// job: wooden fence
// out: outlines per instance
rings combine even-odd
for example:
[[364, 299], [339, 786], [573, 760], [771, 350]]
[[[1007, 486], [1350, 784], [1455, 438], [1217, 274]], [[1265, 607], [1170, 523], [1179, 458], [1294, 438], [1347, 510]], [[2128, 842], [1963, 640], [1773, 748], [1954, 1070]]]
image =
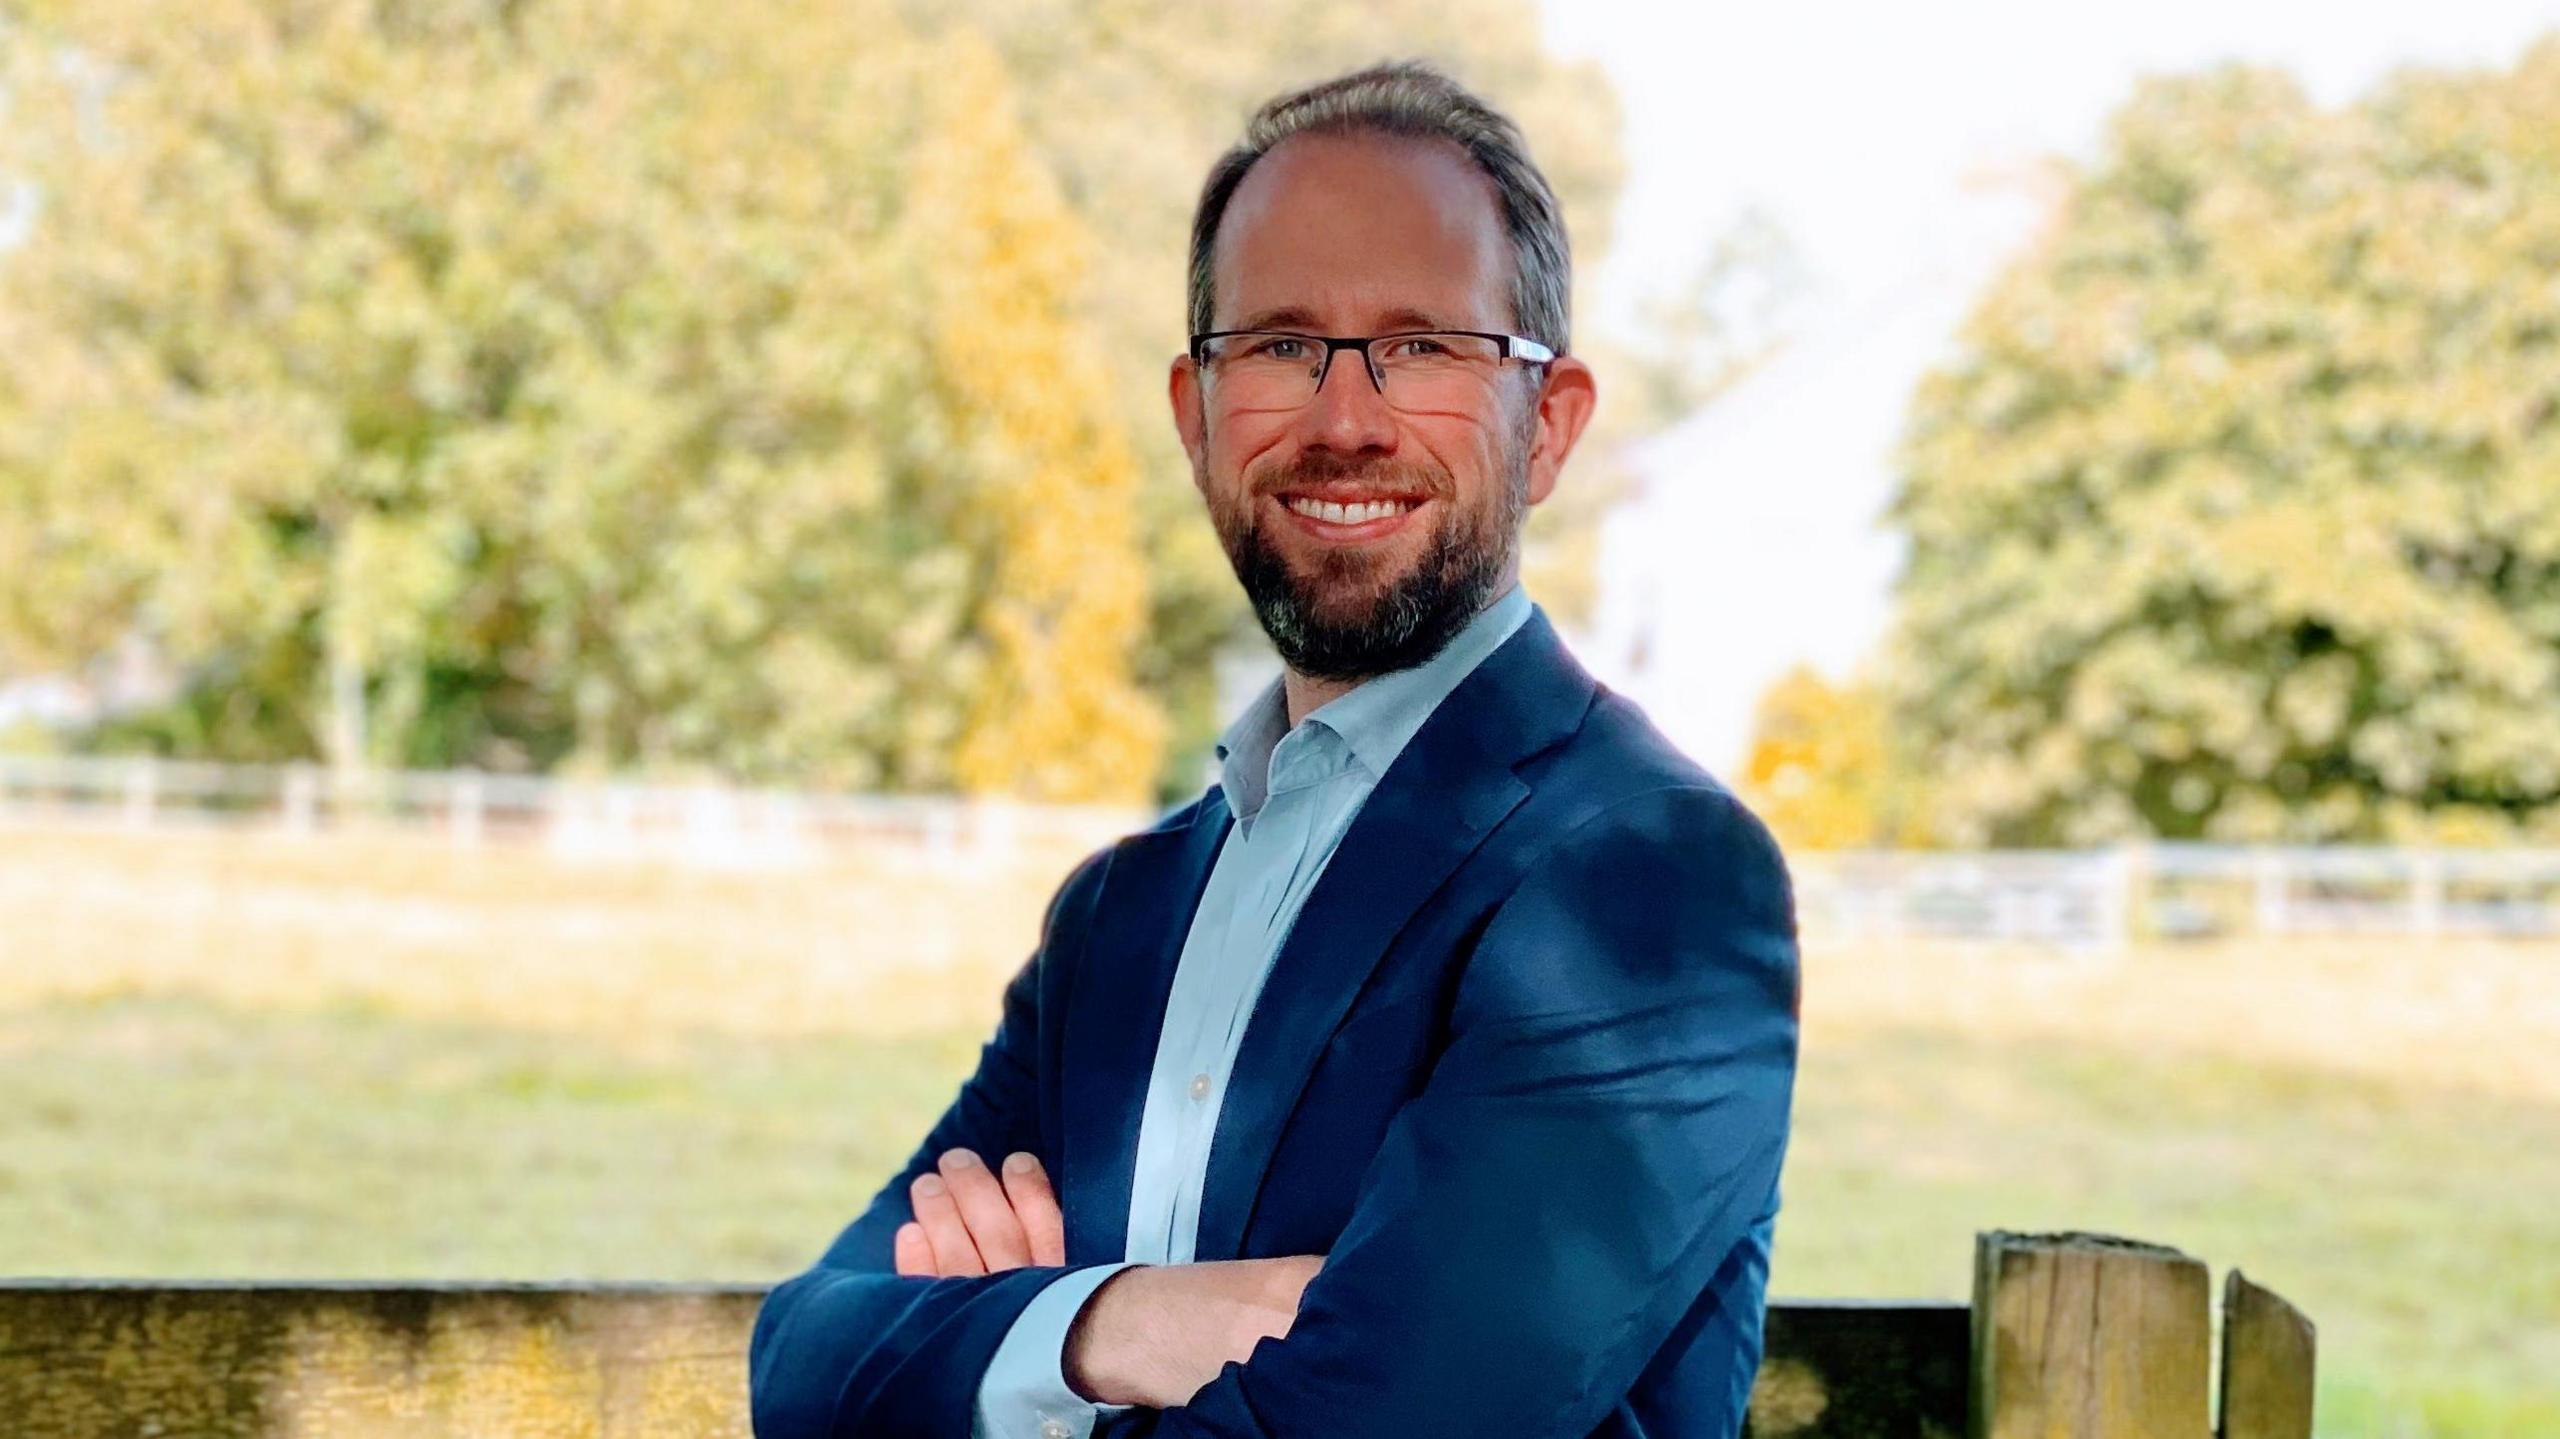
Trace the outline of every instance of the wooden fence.
[[[0, 1280], [0, 1412], [23, 1439], [156, 1435], [235, 1439], [659, 1439], [747, 1435], [745, 1348], [762, 1290], [753, 1286], [240, 1284]], [[1980, 1234], [1972, 1303], [1780, 1300], [1770, 1304], [1747, 1432], [1761, 1439], [2301, 1439], [2312, 1435], [2314, 1328], [2290, 1304], [2232, 1271], [2225, 1277], [2219, 1372], [2207, 1363], [2212, 1326], [2205, 1266], [2171, 1249], [2098, 1235]]]
[[610, 860], [643, 858], [722, 868], [772, 868], [811, 864], [845, 852], [894, 851], [963, 866], [1005, 861], [1026, 850], [1056, 847], [1089, 850], [1150, 822], [1149, 812], [1124, 807], [1028, 804], [931, 796], [892, 796], [562, 779], [472, 772], [331, 771], [307, 765], [252, 766], [162, 760], [0, 756], [0, 823], [106, 825], [128, 829], [229, 827], [313, 835], [360, 829], [408, 831], [468, 849], [494, 843], [533, 842], [567, 858]]
[[1796, 853], [1789, 856], [1805, 933], [1844, 941], [1928, 938], [2023, 942], [2101, 949], [2140, 939], [2341, 935], [2547, 939], [2560, 934], [2560, 850], [2527, 848], [2291, 847], [2164, 843], [2081, 851], [1893, 852]]
[[[959, 867], [1005, 862], [1024, 853], [1086, 852], [1152, 821], [1147, 810], [566, 780], [456, 772], [330, 772], [307, 766], [234, 766], [143, 760], [0, 756], [0, 823], [157, 827], [248, 826], [301, 835], [390, 826], [469, 848], [502, 841], [532, 842], [574, 859], [650, 858], [714, 867], [761, 868], [812, 864], [848, 854], [911, 856]], [[1935, 939], [2028, 943], [2103, 952], [2134, 939], [2338, 934], [2547, 938], [2560, 934], [2560, 849], [2457, 849], [2159, 844], [2072, 851], [1790, 853], [1801, 923], [1809, 940], [1854, 942]]]

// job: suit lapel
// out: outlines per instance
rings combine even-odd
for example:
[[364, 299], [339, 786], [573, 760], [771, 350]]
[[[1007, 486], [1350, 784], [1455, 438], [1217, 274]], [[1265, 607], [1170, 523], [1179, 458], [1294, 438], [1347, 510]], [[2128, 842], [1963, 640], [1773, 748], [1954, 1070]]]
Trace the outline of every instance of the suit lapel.
[[[1595, 689], [1539, 609], [1452, 691], [1406, 746], [1360, 809], [1313, 887], [1255, 1001], [1221, 1108], [1209, 1158], [1194, 1256], [1201, 1261], [1240, 1257], [1244, 1230], [1276, 1145], [1322, 1050], [1386, 949], [1418, 909], [1529, 792], [1513, 767], [1577, 727]], [[1129, 1100], [1126, 1151], [1133, 1154], [1139, 1099]], [[1136, 1087], [1142, 1094], [1152, 1054], [1138, 1060]], [[1172, 940], [1177, 960], [1189, 908]], [[1164, 995], [1157, 988], [1152, 1013], [1160, 1025]], [[1126, 1185], [1119, 1196], [1125, 1225]]]
[[1121, 843], [1110, 860], [1089, 938], [1077, 966], [1061, 1052], [1064, 1146], [1060, 1194], [1070, 1244], [1069, 1263], [1116, 1262], [1124, 1257], [1136, 1146], [1169, 991], [1200, 896], [1233, 817], [1214, 786], [1194, 808], [1188, 823], [1134, 835]]

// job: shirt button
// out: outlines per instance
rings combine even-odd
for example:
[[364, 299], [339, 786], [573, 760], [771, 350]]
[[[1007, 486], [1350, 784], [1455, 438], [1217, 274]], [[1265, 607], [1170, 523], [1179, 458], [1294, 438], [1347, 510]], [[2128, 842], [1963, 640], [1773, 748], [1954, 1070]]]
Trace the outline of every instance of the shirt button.
[[1205, 1100], [1211, 1088], [1211, 1079], [1208, 1074], [1202, 1073], [1194, 1076], [1190, 1084], [1190, 1095], [1195, 1100]]
[[1054, 1418], [1043, 1420], [1039, 1431], [1043, 1439], [1071, 1439], [1072, 1431], [1067, 1424]]

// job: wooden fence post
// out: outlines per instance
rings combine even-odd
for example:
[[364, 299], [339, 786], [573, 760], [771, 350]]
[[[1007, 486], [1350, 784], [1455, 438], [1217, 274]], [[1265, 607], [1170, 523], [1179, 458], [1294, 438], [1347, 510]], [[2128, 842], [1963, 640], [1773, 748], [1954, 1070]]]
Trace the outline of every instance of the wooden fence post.
[[2094, 1233], [2022, 1234], [1994, 1231], [1977, 1235], [1969, 1431], [1973, 1439], [2210, 1439], [2207, 1386], [2211, 1330], [2207, 1267], [2171, 1248]]
[[2255, 904], [2255, 923], [2258, 935], [2262, 937], [2287, 933], [2290, 929], [2290, 878], [2284, 855], [2279, 851], [2268, 849], [2260, 851], [2254, 856]]
[[449, 815], [452, 841], [457, 849], [477, 849], [483, 840], [486, 801], [483, 779], [476, 770], [464, 770], [454, 777], [451, 785]]
[[2223, 1299], [2224, 1329], [2220, 1391], [2221, 1439], [2310, 1439], [2313, 1429], [2316, 1327], [2284, 1298], [2249, 1281], [2235, 1268], [2226, 1274]]
[[142, 830], [152, 827], [157, 807], [158, 778], [155, 759], [147, 755], [135, 758], [128, 763], [123, 791], [123, 821], [128, 828]]
[[318, 783], [315, 771], [305, 763], [286, 766], [282, 779], [282, 811], [283, 825], [287, 832], [299, 836], [308, 835], [315, 830], [318, 804]]
[[2410, 927], [2419, 937], [2434, 938], [2442, 931], [2446, 890], [2445, 868], [2442, 853], [2430, 847], [2419, 849], [2410, 855]]
[[2128, 947], [2136, 939], [2151, 934], [2150, 901], [2155, 875], [2152, 845], [2138, 840], [2121, 845], [2122, 867], [2118, 874], [2120, 902], [2123, 907], [2118, 934], [2119, 943]]

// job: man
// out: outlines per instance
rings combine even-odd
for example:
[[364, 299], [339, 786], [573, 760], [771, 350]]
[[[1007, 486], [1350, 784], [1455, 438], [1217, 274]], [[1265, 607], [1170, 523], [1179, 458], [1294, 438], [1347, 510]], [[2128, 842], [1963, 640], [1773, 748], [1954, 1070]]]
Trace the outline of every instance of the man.
[[1426, 65], [1378, 66], [1272, 102], [1210, 175], [1192, 231], [1191, 350], [1171, 367], [1171, 405], [1209, 514], [1285, 671], [1224, 733], [1219, 783], [1151, 828], [1090, 856], [1062, 884], [975, 1072], [909, 1162], [815, 1264], [771, 1293], [751, 1342], [755, 1428], [767, 1436], [1506, 1436], [1736, 1435], [1760, 1355], [1764, 1289], [1795, 1070], [1798, 981], [1791, 892], [1767, 831], [1629, 704], [1583, 672], [1516, 578], [1521, 516], [1550, 493], [1596, 399], [1589, 368], [1566, 354], [1569, 250], [1554, 198], [1510, 122]]

